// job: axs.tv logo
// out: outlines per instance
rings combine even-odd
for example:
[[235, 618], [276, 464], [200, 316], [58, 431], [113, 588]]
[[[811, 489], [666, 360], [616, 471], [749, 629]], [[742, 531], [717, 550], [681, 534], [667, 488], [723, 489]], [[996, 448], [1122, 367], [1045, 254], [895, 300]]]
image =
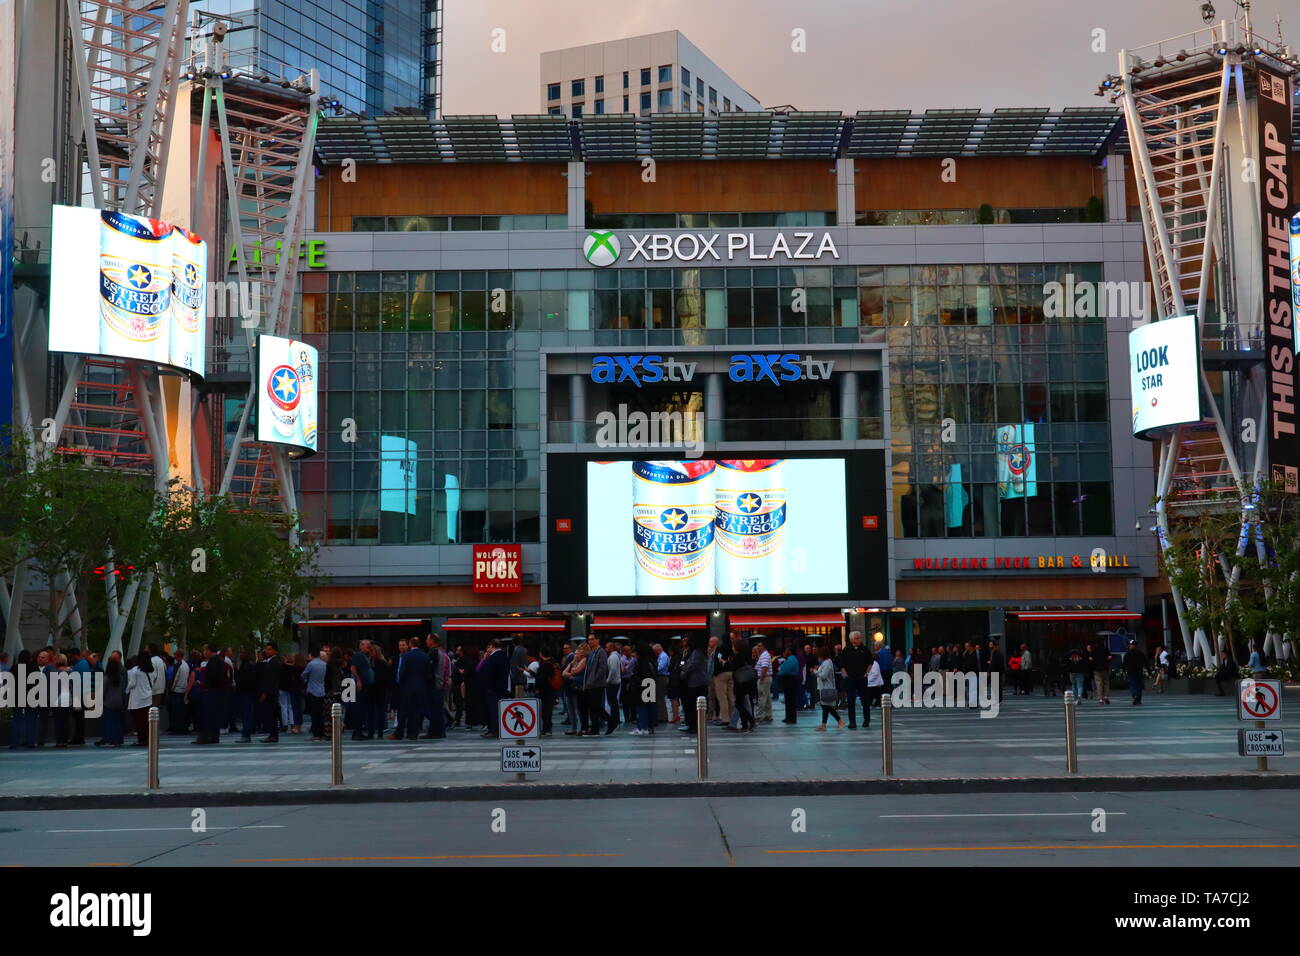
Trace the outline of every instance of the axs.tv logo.
[[[728, 376], [734, 382], [767, 382], [778, 386], [785, 382], [829, 379], [834, 369], [834, 360], [793, 353], [737, 353], [730, 357]], [[658, 354], [593, 356], [591, 380], [602, 385], [628, 382], [637, 387], [664, 382], [690, 382], [694, 380], [699, 362], [683, 361]]]

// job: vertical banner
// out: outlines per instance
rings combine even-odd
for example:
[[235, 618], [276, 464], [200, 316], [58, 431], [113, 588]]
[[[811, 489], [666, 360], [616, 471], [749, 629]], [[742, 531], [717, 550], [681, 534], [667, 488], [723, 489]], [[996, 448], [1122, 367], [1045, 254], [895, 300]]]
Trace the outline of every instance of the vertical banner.
[[1259, 65], [1257, 106], [1260, 150], [1260, 219], [1263, 274], [1263, 316], [1265, 321], [1269, 407], [1267, 436], [1271, 478], [1290, 493], [1300, 493], [1300, 443], [1296, 431], [1296, 345], [1291, 275], [1289, 150], [1292, 137], [1291, 97], [1287, 77]]
[[16, 73], [17, 37], [16, 0], [0, 0], [0, 91], [5, 91], [0, 97], [0, 446], [7, 442], [8, 428], [12, 422], [13, 394], [12, 366], [14, 355], [14, 267], [15, 234], [14, 225], [15, 154], [14, 145], [17, 78]]
[[1037, 496], [1036, 467], [1036, 455], [1033, 423], [1025, 423], [999, 426], [996, 434], [998, 491], [1001, 499]]

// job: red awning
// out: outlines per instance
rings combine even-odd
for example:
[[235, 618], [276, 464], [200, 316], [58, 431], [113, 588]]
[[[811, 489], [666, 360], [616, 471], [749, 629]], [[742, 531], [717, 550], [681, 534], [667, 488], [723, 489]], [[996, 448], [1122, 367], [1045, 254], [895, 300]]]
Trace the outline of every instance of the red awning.
[[780, 613], [742, 614], [730, 615], [729, 626], [742, 628], [759, 627], [844, 626], [845, 622], [844, 615], [816, 612], [809, 613], [789, 612]]
[[1019, 621], [1095, 621], [1118, 620], [1139, 620], [1144, 616], [1140, 613], [1123, 610], [1096, 609], [1094, 610], [1023, 612], [1011, 612]]
[[595, 629], [643, 630], [650, 629], [707, 629], [707, 620], [705, 615], [688, 615], [677, 615], [639, 616], [634, 617], [622, 616], [618, 617], [599, 615], [591, 626]]
[[492, 618], [469, 618], [451, 619], [442, 624], [443, 630], [470, 631], [493, 631], [504, 632], [527, 631], [563, 631], [567, 625], [563, 619], [531, 617], [527, 618], [494, 617]]
[[364, 626], [368, 627], [385, 626], [416, 626], [428, 623], [428, 619], [330, 619], [326, 620], [306, 620], [298, 622], [301, 627], [341, 627]]

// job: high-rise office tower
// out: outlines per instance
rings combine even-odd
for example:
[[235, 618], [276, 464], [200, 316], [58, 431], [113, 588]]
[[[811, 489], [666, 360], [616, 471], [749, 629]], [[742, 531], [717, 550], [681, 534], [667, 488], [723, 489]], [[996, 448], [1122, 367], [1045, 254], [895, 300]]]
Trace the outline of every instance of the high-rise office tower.
[[441, 113], [441, 36], [442, 0], [210, 0], [201, 6], [207, 12], [238, 17], [242, 22], [232, 27], [226, 40], [232, 68], [261, 70], [277, 78], [318, 70], [323, 97], [337, 99], [344, 110], [373, 116], [400, 111], [420, 111], [434, 119]]

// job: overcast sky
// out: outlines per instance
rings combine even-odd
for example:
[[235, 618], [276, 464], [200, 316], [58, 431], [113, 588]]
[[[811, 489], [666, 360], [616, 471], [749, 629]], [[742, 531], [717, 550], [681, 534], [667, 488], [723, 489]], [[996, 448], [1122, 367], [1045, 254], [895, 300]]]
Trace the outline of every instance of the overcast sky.
[[[1092, 95], [1102, 76], [1115, 69], [1118, 49], [1138, 47], [1201, 28], [1200, 0], [445, 0], [444, 114], [539, 113], [540, 52], [677, 28], [766, 106], [790, 104], [804, 110], [898, 109], [1097, 106], [1106, 102]], [[1293, 46], [1300, 46], [1300, 4], [1295, 0], [1255, 0], [1252, 9], [1254, 31], [1274, 40], [1276, 16], [1285, 12], [1284, 35]], [[792, 30], [805, 30], [807, 53], [792, 52]], [[1234, 0], [1213, 0], [1220, 19], [1233, 17]], [[495, 28], [505, 29], [506, 52], [490, 51]], [[1106, 52], [1092, 52], [1093, 30], [1105, 29]]]

